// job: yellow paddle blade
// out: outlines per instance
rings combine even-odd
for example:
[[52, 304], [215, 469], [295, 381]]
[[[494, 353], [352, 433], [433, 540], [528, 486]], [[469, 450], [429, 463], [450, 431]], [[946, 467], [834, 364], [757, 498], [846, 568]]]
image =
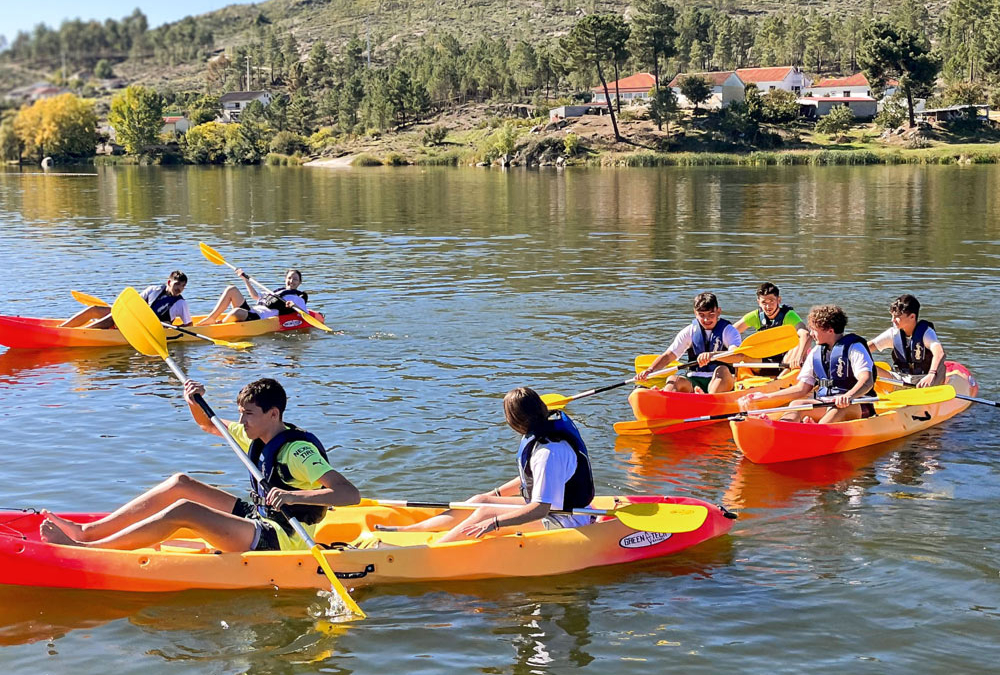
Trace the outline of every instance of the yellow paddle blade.
[[879, 398], [890, 403], [901, 405], [927, 405], [944, 402], [955, 398], [956, 392], [952, 385], [940, 385], [934, 387], [903, 389], [881, 394]]
[[307, 312], [297, 308], [295, 309], [307, 324], [327, 332], [331, 332], [333, 330]]
[[86, 306], [90, 306], [109, 307], [108, 303], [97, 297], [75, 290], [71, 290], [71, 293], [75, 300]]
[[164, 359], [168, 358], [165, 333], [160, 321], [148, 304], [133, 287], [129, 287], [122, 291], [112, 306], [112, 316], [118, 329], [130, 344], [139, 352], [148, 356], [159, 356]]
[[568, 397], [557, 393], [552, 393], [550, 394], [544, 394], [540, 397], [550, 411], [563, 409], [570, 401]]
[[798, 345], [799, 337], [795, 327], [790, 325], [784, 325], [758, 332], [747, 337], [733, 352], [752, 358], [763, 358], [777, 355], [789, 351]]
[[310, 550], [327, 577], [331, 584], [332, 589], [341, 599], [349, 611], [358, 617], [363, 619], [367, 616], [349, 594], [330, 566], [323, 554], [323, 549], [316, 543]]
[[[652, 364], [660, 355], [658, 354], [643, 354], [635, 357], [634, 364], [635, 370], [637, 374], [649, 368]], [[672, 367], [679, 366], [682, 362], [674, 360], [662, 367], [665, 369]], [[665, 378], [665, 376], [661, 376], [661, 378]]]
[[619, 422], [613, 425], [616, 434], [625, 436], [630, 435], [648, 435], [654, 433], [656, 430], [682, 423], [681, 420], [667, 419], [659, 420], [639, 420]]
[[204, 257], [214, 264], [221, 265], [227, 264], [225, 259], [214, 249], [205, 243], [203, 242], [199, 242], [199, 247]]
[[657, 503], [635, 503], [611, 511], [607, 514], [617, 517], [625, 526], [641, 531], [664, 533], [680, 533], [693, 531], [699, 528], [707, 518], [708, 512], [706, 507], [698, 505], [692, 505]]
[[218, 345], [241, 350], [250, 348], [254, 346], [253, 343], [245, 341], [235, 342], [231, 342], [220, 339], [213, 339], [213, 342]]

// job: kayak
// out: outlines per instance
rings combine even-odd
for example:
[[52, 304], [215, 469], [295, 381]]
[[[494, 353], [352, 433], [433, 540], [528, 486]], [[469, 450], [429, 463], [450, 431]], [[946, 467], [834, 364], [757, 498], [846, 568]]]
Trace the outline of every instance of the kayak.
[[[733, 438], [740, 451], [750, 460], [756, 463], [783, 462], [843, 452], [892, 440], [915, 433], [940, 423], [965, 410], [972, 403], [958, 398], [939, 403], [916, 406], [903, 406], [881, 403], [875, 404], [876, 415], [870, 418], [829, 424], [812, 424], [777, 420], [781, 413], [764, 418], [752, 417], [730, 421]], [[959, 395], [974, 396], [978, 393], [978, 385], [968, 369], [956, 362], [946, 362], [947, 373], [946, 384], [951, 384]]]
[[[58, 347], [103, 347], [124, 346], [129, 344], [117, 329], [94, 329], [81, 327], [61, 328], [62, 319], [54, 319], [8, 316], [0, 316], [0, 344], [12, 348], [35, 349]], [[185, 327], [188, 330], [213, 339], [233, 340], [276, 332], [305, 329], [310, 326], [297, 314], [250, 321], [214, 324], [200, 327]], [[181, 342], [204, 341], [192, 336], [167, 329], [167, 340]], [[323, 322], [323, 314], [310, 311], [312, 316]], [[204, 317], [197, 316], [192, 318], [196, 322]]]
[[[334, 509], [318, 524], [314, 538], [320, 543], [342, 542], [324, 554], [333, 569], [349, 588], [392, 583], [556, 575], [598, 566], [622, 564], [670, 555], [724, 534], [732, 528], [733, 515], [714, 505], [687, 497], [596, 497], [594, 508], [613, 508], [629, 503], [652, 502], [706, 506], [706, 520], [694, 531], [673, 534], [635, 531], [613, 517], [603, 517], [584, 527], [523, 532], [439, 545], [433, 543], [442, 533], [377, 532], [375, 524], [406, 525], [440, 513], [441, 509], [388, 506], [359, 506]], [[328, 589], [330, 584], [309, 551], [218, 553], [197, 539], [175, 539], [152, 548], [124, 551], [49, 544], [39, 541], [38, 529], [43, 516], [33, 511], [0, 511], [0, 584], [141, 592], [159, 592], [189, 589], [242, 589], [259, 588]], [[65, 514], [66, 518], [82, 523], [97, 519], [105, 514]]]
[[[798, 370], [779, 378], [763, 376], [749, 376], [738, 380], [735, 391], [717, 394], [669, 392], [656, 389], [637, 388], [629, 395], [628, 400], [636, 420], [677, 420], [711, 415], [734, 414], [740, 412], [737, 399], [752, 392], [768, 393], [786, 389], [796, 383]], [[713, 423], [710, 421], [703, 421], [667, 426], [657, 429], [652, 433], [663, 433], [680, 431], [694, 427]], [[777, 407], [790, 401], [794, 398], [790, 395], [786, 397], [780, 396], [767, 401], [768, 407]]]

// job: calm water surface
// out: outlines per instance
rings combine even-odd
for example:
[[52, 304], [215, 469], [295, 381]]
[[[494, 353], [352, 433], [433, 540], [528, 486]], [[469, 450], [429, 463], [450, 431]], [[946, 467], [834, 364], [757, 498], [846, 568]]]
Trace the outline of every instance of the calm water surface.
[[[291, 393], [289, 419], [323, 436], [338, 466], [372, 497], [440, 500], [459, 498], [512, 477], [516, 440], [502, 423], [501, 394], [517, 384], [568, 394], [627, 377], [634, 355], [662, 350], [689, 318], [696, 292], [714, 289], [730, 319], [754, 307], [753, 287], [766, 278], [799, 310], [830, 301], [846, 307], [852, 330], [871, 337], [888, 325], [887, 304], [903, 291], [918, 294], [951, 355], [974, 370], [985, 396], [1000, 396], [996, 364], [1000, 341], [1000, 170], [996, 167], [803, 168], [532, 172], [398, 169], [353, 171], [132, 167], [99, 169], [97, 176], [63, 177], [0, 173], [1, 313], [65, 317], [77, 310], [70, 288], [112, 299], [123, 286], [159, 283], [176, 267], [191, 277], [185, 296], [201, 312], [235, 276], [201, 257], [196, 243], [202, 239], [267, 283], [279, 283], [286, 266], [300, 267], [313, 303], [339, 332], [263, 337], [246, 353], [197, 344], [172, 348], [179, 365], [209, 386], [209, 399], [225, 417], [241, 384], [263, 375], [279, 377]], [[741, 460], [723, 425], [654, 439], [615, 438], [611, 424], [632, 417], [621, 389], [573, 405], [589, 444], [599, 493], [680, 493], [722, 503], [742, 514], [731, 535], [671, 559], [552, 578], [379, 588], [358, 594], [370, 620], [329, 631], [316, 628], [326, 601], [311, 592], [186, 593], [150, 596], [22, 589], [0, 589], [0, 668], [5, 673], [313, 673], [776, 672], [899, 673], [995, 672], [1000, 653], [1000, 570], [995, 501], [1000, 474], [997, 410], [979, 405], [936, 429], [892, 444], [799, 463], [759, 467]], [[0, 417], [3, 425], [0, 506], [105, 511], [178, 470], [235, 491], [244, 490], [245, 474], [226, 448], [194, 427], [170, 373], [160, 361], [123, 350], [0, 351]]]

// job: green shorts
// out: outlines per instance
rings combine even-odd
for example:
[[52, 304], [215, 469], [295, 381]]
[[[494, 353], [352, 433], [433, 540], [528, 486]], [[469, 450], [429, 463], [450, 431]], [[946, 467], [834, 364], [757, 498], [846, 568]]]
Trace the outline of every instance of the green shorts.
[[713, 378], [700, 376], [688, 375], [684, 377], [691, 382], [693, 388], [700, 388], [704, 392], [708, 392], [709, 384]]

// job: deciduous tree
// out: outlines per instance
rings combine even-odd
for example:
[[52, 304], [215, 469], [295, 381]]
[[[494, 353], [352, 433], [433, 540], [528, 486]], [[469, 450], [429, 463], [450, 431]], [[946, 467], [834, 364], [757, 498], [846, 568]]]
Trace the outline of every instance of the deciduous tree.
[[115, 129], [117, 142], [121, 144], [129, 155], [139, 155], [145, 147], [156, 143], [163, 124], [163, 99], [156, 91], [139, 85], [130, 85], [125, 91], [113, 97], [108, 118], [110, 124]]

